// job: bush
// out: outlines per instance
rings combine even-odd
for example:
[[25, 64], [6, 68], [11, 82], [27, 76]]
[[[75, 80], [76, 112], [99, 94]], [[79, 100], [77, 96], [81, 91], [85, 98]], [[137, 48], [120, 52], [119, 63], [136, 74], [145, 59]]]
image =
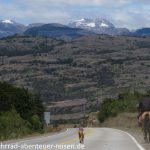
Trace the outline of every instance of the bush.
[[43, 126], [43, 113], [44, 109], [41, 100], [36, 96], [29, 92], [27, 89], [16, 87], [5, 82], [0, 82], [0, 139], [6, 139], [20, 137], [27, 134], [36, 131], [40, 131], [41, 133]]
[[12, 111], [8, 111], [6, 112], [0, 113], [0, 139], [3, 140], [13, 138], [17, 138], [27, 134], [31, 133], [31, 124], [27, 121], [23, 120], [20, 116], [16, 111], [15, 109], [10, 110]]
[[126, 93], [119, 94], [118, 99], [105, 99], [102, 104], [101, 104], [99, 113], [98, 114], [98, 118], [100, 122], [104, 122], [107, 118], [111, 117], [115, 117], [118, 113], [127, 112], [133, 112], [137, 111], [136, 105], [139, 103], [140, 97], [141, 99], [143, 95], [136, 91], [132, 92], [134, 93], [128, 92], [124, 92]]
[[39, 116], [37, 115], [33, 115], [30, 120], [30, 122], [32, 126], [33, 130], [38, 131], [38, 130], [42, 130], [43, 125], [41, 121], [40, 120]]
[[77, 127], [76, 123], [73, 127], [73, 128], [77, 128]]

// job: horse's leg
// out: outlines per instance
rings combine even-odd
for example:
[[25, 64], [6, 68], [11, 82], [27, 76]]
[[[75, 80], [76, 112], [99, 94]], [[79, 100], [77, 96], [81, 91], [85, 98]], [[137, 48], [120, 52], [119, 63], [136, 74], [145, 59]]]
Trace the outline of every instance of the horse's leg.
[[149, 111], [149, 115], [148, 126], [148, 134], [149, 138], [148, 139], [150, 144], [150, 113]]
[[79, 141], [81, 144], [81, 136], [79, 132]]
[[82, 137], [82, 145], [84, 142], [84, 137]]
[[83, 144], [84, 142], [84, 134], [82, 138]]
[[147, 132], [145, 127], [144, 129], [144, 139], [146, 143], [148, 139], [147, 136]]
[[147, 134], [146, 136], [147, 133], [146, 130], [146, 122], [144, 117], [142, 123], [142, 127], [144, 139], [145, 143], [146, 141]]
[[150, 126], [149, 128], [149, 144], [150, 142]]
[[144, 131], [144, 141], [147, 142], [147, 135], [145, 123], [144, 124], [144, 129], [143, 127]]
[[143, 132], [144, 140], [145, 142], [146, 140], [146, 131], [145, 120], [146, 119], [142, 120], [142, 124], [141, 128]]
[[149, 115], [147, 114], [145, 114], [144, 119], [144, 138], [145, 142], [148, 142], [148, 138], [149, 130]]

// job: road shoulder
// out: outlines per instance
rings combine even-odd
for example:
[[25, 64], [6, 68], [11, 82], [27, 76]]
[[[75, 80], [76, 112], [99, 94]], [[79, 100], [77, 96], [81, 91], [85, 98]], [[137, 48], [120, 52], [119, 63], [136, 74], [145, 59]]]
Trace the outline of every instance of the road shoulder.
[[123, 113], [116, 116], [117, 117], [107, 119], [103, 124], [100, 124], [100, 126], [105, 127], [118, 129], [126, 132], [130, 134], [136, 139], [138, 143], [142, 145], [145, 149], [145, 150], [149, 150], [150, 148], [150, 144], [145, 143], [142, 129], [139, 126], [138, 128], [137, 113]]
[[60, 134], [64, 133], [68, 131], [68, 129], [63, 129], [57, 132], [44, 133], [44, 134], [31, 135], [28, 137], [24, 137], [20, 139], [13, 139], [4, 141], [0, 141], [4, 143], [4, 144], [7, 143], [7, 144], [10, 143], [14, 143], [24, 141], [29, 141], [31, 139], [36, 138], [34, 139], [38, 138], [36, 139], [43, 138], [51, 136]]

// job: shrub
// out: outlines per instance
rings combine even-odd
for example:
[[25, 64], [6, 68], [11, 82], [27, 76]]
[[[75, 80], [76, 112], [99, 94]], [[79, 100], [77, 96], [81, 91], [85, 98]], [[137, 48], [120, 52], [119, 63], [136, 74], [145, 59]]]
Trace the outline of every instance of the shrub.
[[41, 100], [36, 96], [29, 92], [27, 89], [16, 87], [5, 82], [0, 82], [0, 139], [4, 139], [15, 138], [20, 137], [34, 131], [41, 131], [43, 127], [43, 113], [44, 109]]
[[111, 117], [115, 117], [118, 113], [125, 112], [135, 112], [136, 110], [136, 106], [139, 102], [140, 99], [143, 95], [136, 91], [132, 92], [133, 93], [126, 91], [128, 92], [125, 92], [121, 94], [119, 94], [118, 99], [105, 99], [102, 104], [101, 104], [99, 113], [98, 114], [98, 118], [100, 122], [104, 122], [107, 118]]
[[17, 113], [15, 109], [13, 109], [11, 110], [6, 112], [0, 113], [0, 138], [1, 140], [13, 138], [17, 138], [27, 134], [31, 133], [31, 126], [29, 122], [22, 119], [18, 113]]
[[33, 130], [38, 131], [38, 130], [42, 130], [43, 125], [38, 115], [33, 115], [30, 120], [30, 122], [32, 126]]

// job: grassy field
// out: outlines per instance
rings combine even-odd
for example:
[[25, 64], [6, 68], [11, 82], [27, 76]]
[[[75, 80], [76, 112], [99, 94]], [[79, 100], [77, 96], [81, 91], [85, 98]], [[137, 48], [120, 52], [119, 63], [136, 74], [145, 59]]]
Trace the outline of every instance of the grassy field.
[[137, 117], [137, 113], [121, 113], [123, 114], [118, 114], [117, 117], [108, 118], [104, 123], [100, 124], [100, 126], [105, 127], [119, 128], [128, 129], [139, 130]]

